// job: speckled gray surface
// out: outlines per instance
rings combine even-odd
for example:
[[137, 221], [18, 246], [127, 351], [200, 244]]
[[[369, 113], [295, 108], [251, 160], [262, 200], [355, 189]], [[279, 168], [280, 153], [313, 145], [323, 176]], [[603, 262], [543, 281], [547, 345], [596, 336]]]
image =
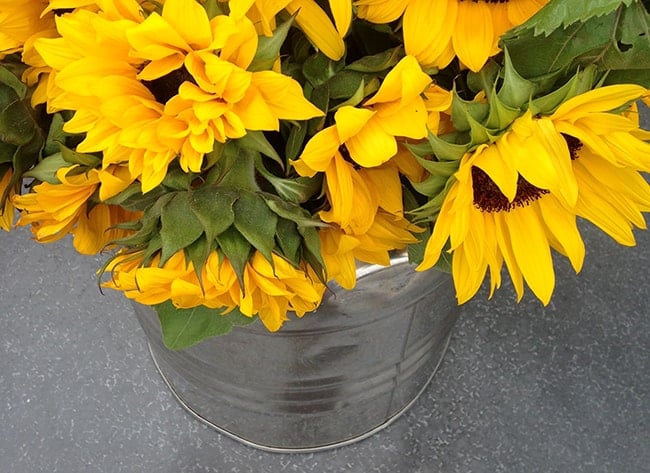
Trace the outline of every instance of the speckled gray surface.
[[67, 240], [48, 246], [34, 244], [24, 228], [10, 234], [0, 232], [0, 442], [0, 473], [75, 472], [200, 473], [350, 472], [354, 473], [511, 472], [641, 473], [650, 471], [650, 275], [650, 232], [638, 232], [638, 247], [622, 248], [588, 225], [583, 226], [588, 249], [584, 270], [576, 277], [565, 260], [557, 260], [557, 289], [551, 303], [544, 308], [529, 293], [518, 306], [508, 284], [489, 302], [484, 291], [464, 307], [443, 366], [423, 396], [408, 413], [387, 429], [361, 443], [318, 454], [270, 454], [246, 447], [213, 431], [192, 418], [174, 400], [157, 373], [147, 351], [145, 339], [128, 303], [115, 293], [99, 294], [93, 274], [99, 260], [75, 254]]

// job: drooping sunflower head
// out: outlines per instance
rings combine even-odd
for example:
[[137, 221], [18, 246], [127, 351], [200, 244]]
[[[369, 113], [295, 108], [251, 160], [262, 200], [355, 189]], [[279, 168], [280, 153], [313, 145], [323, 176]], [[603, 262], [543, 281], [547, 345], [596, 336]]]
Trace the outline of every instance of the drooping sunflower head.
[[[648, 133], [640, 129], [630, 107], [649, 93], [644, 87], [630, 84], [599, 87], [592, 70], [578, 72], [563, 86], [538, 95], [530, 87], [527, 100], [515, 108], [517, 92], [507, 83], [494, 88], [476, 104], [457, 99], [454, 123], [459, 129], [445, 137], [430, 137], [431, 150], [439, 158], [424, 166], [432, 172], [422, 190], [433, 186], [446, 165], [457, 163], [457, 169], [446, 182], [444, 189], [438, 188], [415, 215], [435, 222], [419, 269], [429, 268], [437, 263], [444, 251], [452, 253], [452, 271], [459, 301], [464, 302], [474, 296], [489, 269], [491, 276], [491, 291], [500, 286], [502, 265], [506, 265], [518, 297], [523, 297], [524, 281], [545, 305], [550, 301], [555, 281], [551, 249], [566, 256], [576, 271], [581, 269], [585, 251], [576, 223], [577, 216], [591, 221], [621, 244], [634, 245], [633, 227], [646, 228], [643, 214], [650, 207], [650, 186], [639, 172], [650, 172]], [[452, 142], [451, 138], [465, 140], [465, 144]]]

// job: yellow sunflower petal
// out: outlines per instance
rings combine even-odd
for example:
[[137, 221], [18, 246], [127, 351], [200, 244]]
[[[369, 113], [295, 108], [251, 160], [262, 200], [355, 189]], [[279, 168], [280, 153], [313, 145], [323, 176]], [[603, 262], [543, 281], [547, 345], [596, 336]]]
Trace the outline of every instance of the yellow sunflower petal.
[[492, 22], [489, 19], [491, 14], [488, 6], [483, 2], [460, 1], [458, 5], [457, 21], [452, 38], [453, 47], [461, 62], [474, 72], [478, 72], [483, 66], [492, 52], [494, 47], [495, 39]]
[[296, 22], [318, 49], [319, 49], [328, 57], [334, 60], [339, 60], [345, 52], [345, 47], [341, 35], [337, 31], [327, 15], [318, 5], [314, 0], [293, 0], [287, 5], [286, 9], [291, 15], [295, 15]]
[[516, 207], [505, 214], [505, 218], [512, 247], [512, 252], [527, 284], [544, 305], [549, 304], [555, 283], [555, 277], [549, 244], [545, 231], [536, 213], [529, 207]]

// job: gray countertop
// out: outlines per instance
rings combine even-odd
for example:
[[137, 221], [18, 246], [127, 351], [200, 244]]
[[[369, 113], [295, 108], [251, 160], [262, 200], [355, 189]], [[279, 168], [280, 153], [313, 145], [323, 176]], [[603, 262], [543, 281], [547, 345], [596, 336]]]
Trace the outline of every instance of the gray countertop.
[[387, 429], [359, 443], [326, 452], [307, 454], [273, 454], [246, 447], [209, 429], [189, 415], [169, 393], [150, 359], [145, 339], [128, 302], [115, 292], [100, 294], [93, 274], [102, 259], [77, 255], [67, 239], [47, 246], [31, 242], [27, 228], [0, 234], [0, 426], [0, 473], [75, 472], [197, 472], [268, 473], [283, 472], [423, 473], [436, 472], [589, 472], [640, 473], [650, 471], [650, 232], [638, 232], [637, 248], [622, 248], [589, 225], [582, 225], [588, 253], [582, 273], [576, 276], [564, 259], [557, 258], [557, 289], [550, 304], [544, 307], [528, 292], [519, 305], [508, 282], [489, 302], [485, 290], [463, 308], [444, 362], [426, 392], [410, 410]]

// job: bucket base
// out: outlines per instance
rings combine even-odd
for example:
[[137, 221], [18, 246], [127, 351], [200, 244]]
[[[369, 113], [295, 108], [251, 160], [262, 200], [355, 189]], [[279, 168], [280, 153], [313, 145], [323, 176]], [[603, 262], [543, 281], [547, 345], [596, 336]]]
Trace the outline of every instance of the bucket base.
[[319, 446], [305, 447], [278, 447], [270, 446], [254, 442], [227, 430], [200, 415], [189, 405], [184, 400], [167, 378], [160, 367], [154, 351], [150, 343], [148, 345], [149, 351], [158, 372], [170, 391], [183, 408], [198, 420], [218, 432], [244, 444], [265, 451], [275, 453], [309, 453], [322, 451], [336, 448], [352, 444], [367, 438], [389, 426], [408, 410], [409, 410], [426, 389], [435, 375], [441, 365], [449, 345], [452, 333], [448, 333], [435, 366], [432, 372], [420, 390], [411, 401], [400, 410], [384, 421], [383, 423], [364, 433], [342, 441]]

